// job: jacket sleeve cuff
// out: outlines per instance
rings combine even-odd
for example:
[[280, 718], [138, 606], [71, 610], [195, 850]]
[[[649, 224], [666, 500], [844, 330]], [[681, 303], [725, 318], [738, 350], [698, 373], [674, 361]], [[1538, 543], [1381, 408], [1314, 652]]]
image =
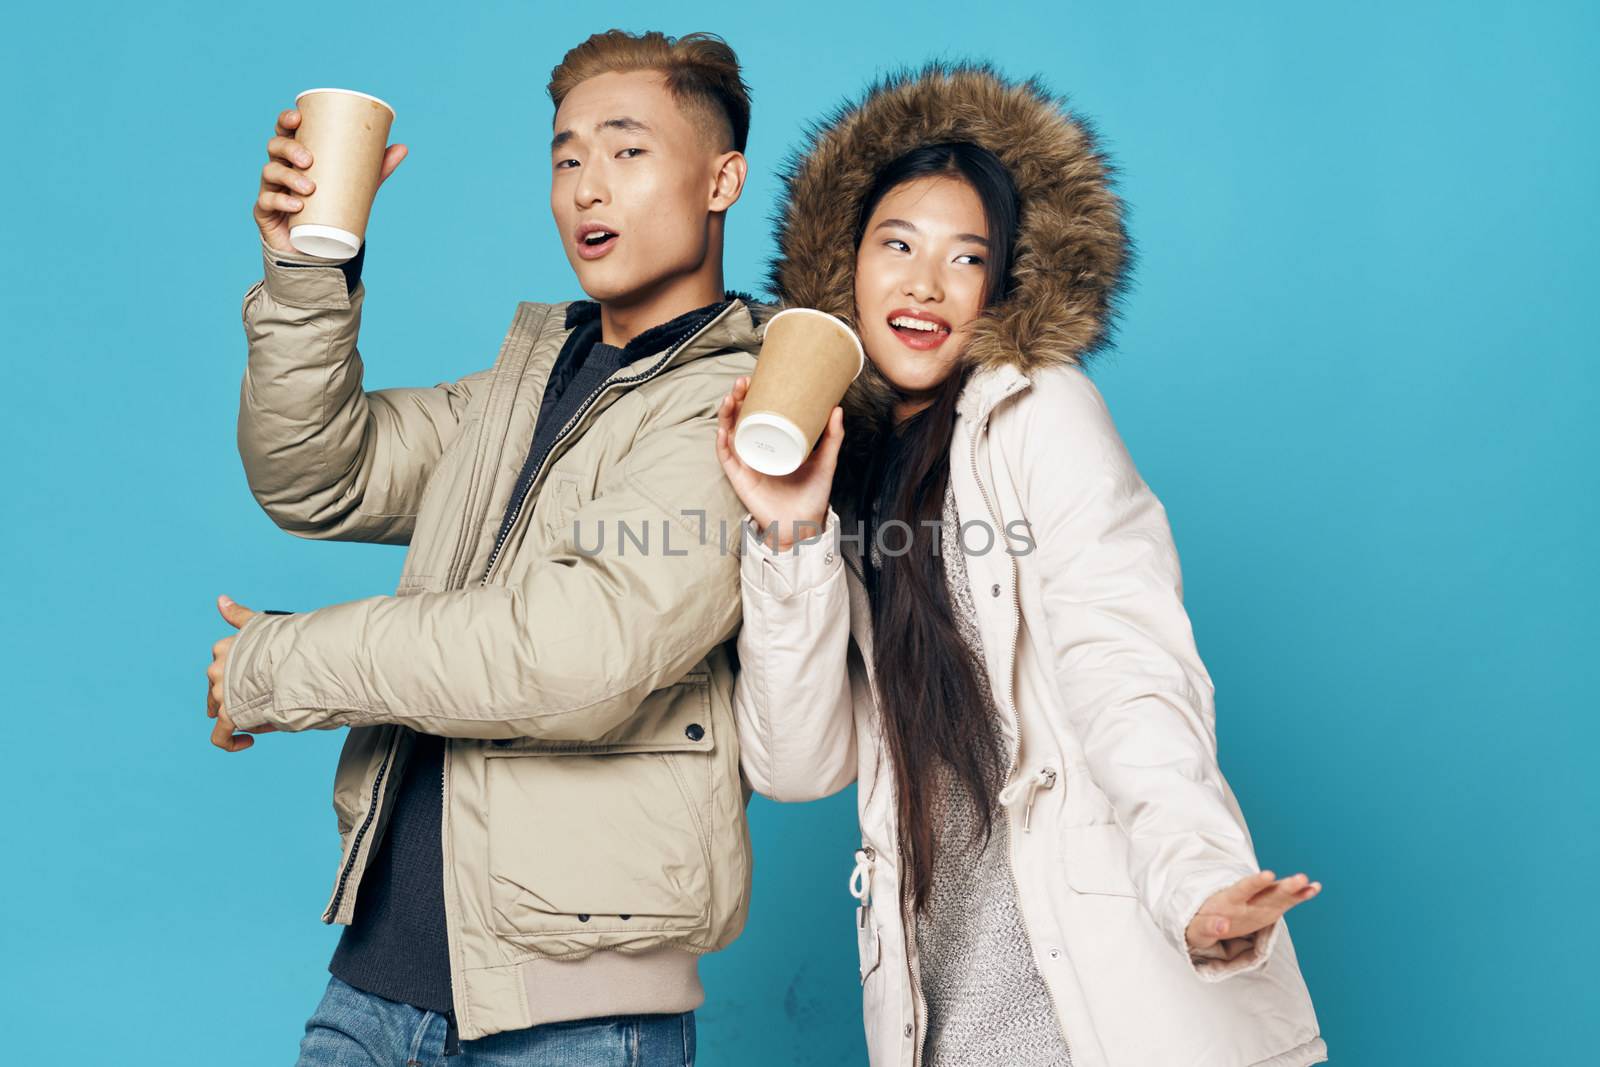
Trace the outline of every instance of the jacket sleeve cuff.
[[366, 241], [354, 257], [343, 261], [325, 259], [296, 252], [286, 252], [273, 248], [262, 239], [264, 283], [267, 293], [278, 303], [301, 308], [348, 308], [359, 284], [366, 248]]
[[[1166, 932], [1168, 937], [1187, 957], [1197, 977], [1206, 982], [1219, 982], [1231, 977], [1261, 969], [1269, 959], [1284, 923], [1281, 917], [1269, 926], [1255, 932], [1244, 939], [1228, 939], [1206, 949], [1195, 950], [1188, 947], [1187, 928], [1209, 897], [1254, 872], [1247, 870], [1229, 868], [1209, 878], [1195, 880], [1180, 895], [1175, 905], [1173, 925]], [[1247, 940], [1250, 944], [1241, 952], [1236, 952], [1229, 959], [1230, 947], [1235, 940]]]
[[839, 546], [839, 518], [830, 507], [822, 532], [798, 539], [787, 549], [776, 549], [747, 511], [740, 524], [745, 542], [741, 560], [741, 576], [756, 588], [782, 600], [818, 589], [842, 567]]
[[263, 629], [279, 622], [277, 617], [259, 614], [241, 628], [230, 647], [224, 672], [222, 706], [237, 730], [244, 731], [264, 725], [279, 725], [273, 722], [273, 695], [270, 683], [271, 669], [266, 657]]

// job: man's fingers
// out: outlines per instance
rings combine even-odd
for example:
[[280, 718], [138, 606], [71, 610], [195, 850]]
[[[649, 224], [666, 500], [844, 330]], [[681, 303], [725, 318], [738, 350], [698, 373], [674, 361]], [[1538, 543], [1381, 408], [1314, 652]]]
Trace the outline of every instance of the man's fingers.
[[262, 213], [274, 213], [291, 214], [299, 212], [303, 207], [303, 202], [298, 198], [286, 193], [269, 191], [264, 190], [259, 193], [255, 206]]
[[408, 147], [403, 144], [395, 144], [387, 147], [382, 162], [380, 173], [380, 185], [393, 173], [408, 154]]
[[278, 159], [287, 164], [303, 169], [310, 166], [313, 161], [313, 157], [310, 151], [290, 137], [279, 136], [269, 140], [267, 147], [269, 158]]
[[223, 750], [231, 752], [240, 751], [251, 746], [254, 742], [254, 738], [248, 734], [236, 734], [231, 720], [224, 713], [219, 715], [212, 731], [211, 737], [212, 743]]
[[279, 189], [302, 195], [308, 195], [314, 191], [315, 183], [300, 170], [289, 166], [277, 160], [271, 160], [262, 168], [262, 185], [264, 189]]
[[218, 599], [218, 609], [222, 616], [228, 623], [236, 628], [242, 628], [256, 613], [243, 605], [236, 603], [225, 595], [221, 595]]
[[279, 112], [275, 124], [275, 132], [278, 137], [290, 136], [300, 123], [300, 114], [297, 109], [292, 108]]

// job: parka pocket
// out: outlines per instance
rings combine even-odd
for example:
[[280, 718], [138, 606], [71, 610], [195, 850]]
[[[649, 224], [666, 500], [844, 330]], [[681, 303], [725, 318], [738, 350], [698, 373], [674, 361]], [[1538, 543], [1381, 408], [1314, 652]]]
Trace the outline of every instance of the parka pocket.
[[1129, 871], [1129, 842], [1120, 825], [1114, 822], [1062, 828], [1060, 832], [1060, 857], [1066, 883], [1077, 893], [1134, 897], [1138, 895]]
[[630, 723], [595, 743], [545, 742], [527, 738], [485, 751], [489, 842], [488, 873], [493, 930], [509, 940], [536, 941], [551, 934], [619, 934], [698, 930], [708, 924], [711, 892], [710, 832], [714, 738], [710, 718], [707, 676], [699, 675], [651, 694]]

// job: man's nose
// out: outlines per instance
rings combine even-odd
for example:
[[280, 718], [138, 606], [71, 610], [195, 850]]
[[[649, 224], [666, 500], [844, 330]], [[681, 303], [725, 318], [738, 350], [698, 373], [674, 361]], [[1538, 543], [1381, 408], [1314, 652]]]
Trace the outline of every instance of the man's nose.
[[594, 165], [587, 165], [579, 168], [579, 178], [574, 187], [574, 199], [578, 206], [587, 207], [606, 202], [608, 195], [608, 184], [600, 166]]

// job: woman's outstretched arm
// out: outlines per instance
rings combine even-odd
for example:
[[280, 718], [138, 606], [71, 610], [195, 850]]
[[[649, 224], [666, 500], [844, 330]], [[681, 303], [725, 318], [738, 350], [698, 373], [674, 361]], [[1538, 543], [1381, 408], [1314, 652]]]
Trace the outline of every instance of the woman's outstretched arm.
[[1211, 981], [1265, 965], [1282, 924], [1275, 919], [1228, 944], [1206, 936], [1191, 941], [1190, 928], [1204, 908], [1219, 908], [1222, 895], [1260, 873], [1248, 830], [1217, 761], [1213, 683], [1201, 661], [1182, 599], [1181, 570], [1165, 509], [1133, 465], [1099, 391], [1079, 368], [1064, 366], [1037, 373], [1026, 413], [999, 443], [1010, 459], [1039, 557], [1030, 567], [1038, 575], [1061, 705], [1082, 744], [1091, 774], [1110, 801], [1130, 842], [1129, 875], [1171, 946], [1191, 960], [1200, 976]]

